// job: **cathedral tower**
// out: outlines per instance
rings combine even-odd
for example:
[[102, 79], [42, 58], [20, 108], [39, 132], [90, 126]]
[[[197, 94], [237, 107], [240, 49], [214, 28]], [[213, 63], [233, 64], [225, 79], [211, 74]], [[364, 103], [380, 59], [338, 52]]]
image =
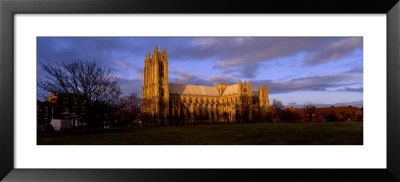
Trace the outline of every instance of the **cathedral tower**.
[[270, 104], [268, 94], [268, 86], [263, 87], [261, 83], [260, 82], [259, 94], [259, 98], [260, 110], [261, 118], [265, 118], [264, 117], [266, 113], [270, 108]]
[[146, 121], [148, 125], [162, 125], [166, 124], [168, 118], [169, 108], [169, 98], [168, 75], [168, 65], [167, 48], [159, 51], [157, 46], [153, 49], [152, 54], [148, 53], [145, 57], [144, 78], [144, 83], [142, 91], [143, 104], [142, 108], [142, 112]]

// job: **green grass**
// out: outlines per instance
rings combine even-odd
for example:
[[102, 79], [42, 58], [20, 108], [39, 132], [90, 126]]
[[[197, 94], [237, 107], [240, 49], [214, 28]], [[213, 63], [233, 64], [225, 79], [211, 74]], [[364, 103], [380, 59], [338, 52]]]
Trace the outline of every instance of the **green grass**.
[[39, 137], [37, 143], [39, 145], [287, 145], [363, 145], [363, 122], [334, 122], [332, 123], [262, 123], [240, 124], [219, 124], [197, 125], [174, 126], [160, 127], [147, 127], [115, 131], [108, 131], [96, 133], [67, 135], [61, 136]]

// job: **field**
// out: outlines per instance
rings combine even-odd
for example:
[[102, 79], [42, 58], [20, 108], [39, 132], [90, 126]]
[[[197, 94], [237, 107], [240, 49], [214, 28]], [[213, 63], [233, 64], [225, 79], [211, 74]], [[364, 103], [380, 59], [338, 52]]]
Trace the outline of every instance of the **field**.
[[363, 145], [363, 122], [333, 122], [331, 123], [261, 123], [239, 124], [217, 124], [195, 125], [157, 127], [146, 127], [113, 131], [105, 131], [96, 133], [80, 134], [76, 134], [59, 136], [39, 137], [37, 141], [37, 145]]

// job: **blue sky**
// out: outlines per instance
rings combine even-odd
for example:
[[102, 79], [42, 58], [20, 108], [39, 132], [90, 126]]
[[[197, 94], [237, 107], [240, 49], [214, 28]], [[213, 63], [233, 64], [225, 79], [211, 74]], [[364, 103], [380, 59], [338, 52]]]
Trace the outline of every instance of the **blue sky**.
[[[301, 105], [307, 102], [323, 105], [347, 105], [362, 106], [363, 96], [363, 37], [37, 37], [37, 59], [39, 63], [50, 64], [61, 62], [79, 60], [95, 61], [111, 68], [113, 75], [117, 76], [124, 94], [135, 92], [141, 95], [141, 89], [143, 82], [143, 71], [145, 54], [151, 52], [156, 45], [160, 48], [167, 48], [169, 67], [169, 82], [174, 83], [205, 85], [211, 85], [222, 82], [227, 83], [237, 83], [239, 78], [243, 81], [252, 81], [254, 89], [261, 84], [269, 86], [270, 100], [275, 99], [281, 100], [285, 105]], [[38, 65], [38, 80], [44, 79], [45, 72]]]

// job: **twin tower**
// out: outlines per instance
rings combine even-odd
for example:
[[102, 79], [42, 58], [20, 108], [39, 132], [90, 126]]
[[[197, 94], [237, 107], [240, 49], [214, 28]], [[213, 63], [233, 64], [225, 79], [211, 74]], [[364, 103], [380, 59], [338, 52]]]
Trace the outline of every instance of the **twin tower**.
[[144, 76], [144, 82], [142, 90], [142, 119], [145, 125], [157, 125], [213, 122], [249, 122], [262, 119], [265, 113], [269, 110], [268, 87], [260, 85], [260, 87], [253, 90], [251, 81], [242, 83], [239, 78], [238, 84], [228, 84], [220, 83], [213, 86], [189, 85], [182, 84], [168, 83], [168, 62], [167, 49], [163, 49], [159, 50], [157, 46], [153, 49], [152, 54], [147, 53], [145, 57]]

